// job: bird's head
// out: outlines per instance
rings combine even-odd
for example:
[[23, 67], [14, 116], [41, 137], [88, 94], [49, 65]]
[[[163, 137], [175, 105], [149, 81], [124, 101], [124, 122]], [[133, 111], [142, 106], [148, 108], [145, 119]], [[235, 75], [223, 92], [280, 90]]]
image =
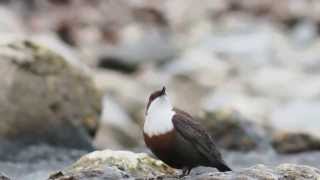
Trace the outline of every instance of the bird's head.
[[169, 108], [171, 110], [170, 108], [172, 108], [171, 105], [170, 101], [166, 93], [166, 88], [164, 85], [163, 88], [160, 90], [153, 92], [149, 97], [149, 98], [146, 109], [146, 113], [147, 115], [151, 108]]

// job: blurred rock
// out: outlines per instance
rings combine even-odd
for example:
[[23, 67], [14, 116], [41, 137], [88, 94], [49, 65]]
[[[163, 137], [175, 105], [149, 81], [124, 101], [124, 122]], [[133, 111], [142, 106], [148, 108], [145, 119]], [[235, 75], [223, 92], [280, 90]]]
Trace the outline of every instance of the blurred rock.
[[237, 112], [230, 109], [222, 109], [222, 110], [211, 112], [205, 112], [202, 118], [201, 118], [204, 125], [212, 136], [217, 144], [219, 146], [229, 150], [240, 151], [246, 151], [255, 150], [259, 148], [264, 148], [265, 151], [268, 146], [268, 142], [264, 134], [264, 129], [260, 128], [251, 122], [245, 119], [242, 115]]
[[315, 151], [320, 150], [320, 139], [312, 136], [312, 135], [304, 133], [277, 133], [273, 136], [272, 140], [272, 144], [275, 150], [280, 153], [297, 153], [311, 151]]
[[[188, 76], [183, 76], [177, 75], [179, 76], [174, 76], [169, 80], [169, 84], [167, 85], [168, 93], [169, 96], [175, 107], [177, 107], [193, 115], [198, 115], [201, 110], [200, 106], [202, 98], [204, 98], [208, 91], [208, 89], [197, 82], [190, 79], [192, 77]], [[160, 89], [160, 84], [158, 89]], [[150, 93], [152, 92], [151, 90]]]
[[154, 89], [149, 88], [152, 87], [146, 82], [150, 82], [142, 79], [138, 79], [133, 76], [129, 76], [124, 74], [108, 70], [96, 70], [94, 74], [94, 78], [96, 85], [101, 91], [106, 93], [113, 97], [116, 102], [118, 102], [121, 107], [123, 107], [126, 112], [128, 112], [130, 117], [137, 123], [142, 124], [144, 117], [145, 105], [150, 92], [151, 93]]
[[143, 139], [142, 132], [140, 128], [132, 119], [122, 106], [110, 95], [106, 94], [103, 99], [103, 108], [100, 126], [98, 133], [95, 139], [95, 144], [98, 148], [105, 149], [103, 148], [116, 149], [131, 149], [137, 147], [142, 144]]
[[1, 15], [0, 22], [0, 33], [9, 33], [16, 34], [23, 33], [25, 29], [22, 23], [21, 19], [19, 19], [19, 16], [13, 12], [3, 6], [0, 6], [0, 17]]
[[[316, 89], [320, 86], [320, 79], [315, 76], [311, 76], [304, 73], [299, 70], [287, 68], [268, 66], [270, 67], [265, 67], [260, 69], [255, 75], [247, 78], [245, 83], [246, 83], [248, 91], [253, 95], [257, 96], [261, 96], [273, 98], [277, 98], [281, 100], [286, 101], [298, 98], [312, 99], [317, 97], [319, 93]], [[304, 86], [301, 86], [301, 82], [304, 82]], [[298, 66], [301, 64], [296, 64], [294, 65]]]
[[138, 66], [139, 65], [130, 63], [122, 62], [124, 61], [114, 57], [101, 57], [97, 65], [99, 67], [121, 72], [129, 74], [136, 72], [138, 70]]
[[276, 130], [288, 132], [295, 132], [306, 133], [320, 138], [320, 130], [319, 132], [320, 122], [319, 120], [320, 116], [320, 103], [317, 101], [311, 101], [302, 100], [298, 101], [293, 101], [283, 105], [275, 110], [271, 115], [270, 122], [271, 120], [271, 124]]
[[182, 179], [189, 180], [198, 179], [205, 180], [214, 179], [218, 180], [239, 179], [266, 179], [275, 180], [282, 179], [286, 180], [295, 179], [306, 179], [314, 180], [320, 177], [320, 170], [316, 168], [308, 166], [299, 165], [291, 164], [282, 164], [272, 168], [264, 165], [258, 165], [238, 171], [224, 173], [218, 172], [214, 172], [210, 171], [205, 173], [187, 176]]
[[292, 35], [294, 39], [296, 44], [301, 46], [304, 47], [308, 46], [309, 45], [316, 39], [317, 39], [317, 30], [316, 23], [312, 22], [309, 20], [305, 20], [303, 21], [298, 23], [294, 29], [293, 30]]
[[50, 179], [61, 180], [68, 178], [73, 179], [79, 180], [91, 178], [102, 179], [123, 179], [144, 178], [155, 177], [155, 176], [175, 174], [176, 172], [175, 170], [169, 167], [162, 162], [154, 159], [145, 154], [141, 153], [138, 154], [127, 151], [117, 151], [106, 150], [102, 151], [96, 151], [86, 155], [82, 157], [75, 163], [69, 167], [62, 171], [52, 175]]
[[208, 49], [217, 54], [221, 56], [225, 56], [227, 61], [236, 68], [240, 72], [245, 73], [249, 70], [253, 70], [259, 67], [262, 67], [270, 63], [274, 51], [273, 42], [279, 32], [276, 28], [267, 26], [266, 24], [256, 24], [257, 27], [252, 26], [252, 24], [248, 23], [243, 25], [243, 27], [229, 28], [232, 29], [238, 29], [238, 31], [236, 32], [225, 30], [226, 32], [219, 32], [210, 34], [207, 38], [203, 39], [202, 43], [200, 44], [202, 48]]
[[171, 62], [167, 63], [164, 69], [164, 71], [172, 76], [183, 76], [188, 77], [190, 81], [194, 81], [201, 85], [205, 87], [214, 87], [220, 84], [225, 81], [230, 70], [230, 67], [227, 62], [220, 58], [210, 50], [203, 48], [199, 48], [195, 47], [192, 49], [188, 49], [184, 52], [178, 58]]
[[243, 85], [242, 81], [237, 79], [233, 79], [228, 81], [217, 87], [202, 100], [201, 106], [202, 110], [207, 112], [214, 111], [219, 111], [222, 109], [231, 109], [235, 110], [244, 116], [248, 118], [248, 120], [252, 121], [261, 125], [266, 125], [269, 115], [277, 106], [277, 101], [272, 98], [267, 98], [263, 96], [251, 95], [251, 90], [244, 85]]
[[11, 178], [15, 180], [42, 180], [48, 178], [49, 174], [67, 166], [68, 166], [74, 162], [82, 156], [88, 153], [88, 151], [52, 146], [41, 144], [43, 145], [38, 145], [26, 146], [22, 147], [23, 151], [16, 153], [13, 158], [8, 161], [0, 161], [0, 167], [1, 171]]
[[280, 154], [271, 148], [268, 149], [259, 151], [242, 152], [240, 151], [223, 151], [223, 156], [226, 162], [230, 165], [233, 170], [237, 170], [257, 165], [258, 164], [265, 164], [274, 167], [282, 163], [299, 164], [311, 166], [318, 168], [320, 168], [319, 163], [318, 163], [320, 159], [320, 151], [313, 151], [290, 154]]
[[9, 180], [11, 179], [2, 173], [0, 173], [0, 180]]
[[84, 73], [90, 73], [90, 72], [89, 68], [83, 63], [87, 63], [87, 61], [83, 61], [82, 54], [78, 51], [70, 46], [64, 43], [63, 41], [59, 40], [57, 36], [51, 33], [47, 33], [41, 34], [39, 33], [31, 37], [31, 40], [36, 43], [43, 46], [48, 47], [48, 48], [53, 50], [64, 58], [71, 65], [81, 69]]
[[13, 153], [17, 150], [21, 150], [18, 146], [24, 145], [42, 143], [47, 143], [52, 145], [76, 148], [91, 149], [90, 136], [94, 135], [99, 123], [99, 117], [101, 109], [101, 97], [90, 78], [80, 70], [67, 63], [61, 56], [43, 47], [37, 45], [29, 41], [23, 41], [10, 44], [6, 46], [2, 46], [0, 50], [0, 82], [1, 86], [0, 93], [0, 112], [1, 116], [0, 129], [0, 138], [3, 145], [0, 149], [1, 158], [6, 158], [10, 156], [9, 153]]
[[105, 64], [109, 63], [109, 68], [111, 63], [116, 64], [116, 62], [119, 67], [121, 65], [122, 69], [126, 68], [132, 71], [136, 70], [140, 66], [145, 63], [156, 62], [161, 62], [170, 60], [175, 54], [175, 47], [171, 41], [169, 32], [167, 30], [148, 25], [143, 24], [133, 23], [120, 29], [118, 33], [119, 39], [117, 43], [112, 45], [106, 46], [100, 49], [97, 53], [100, 65], [103, 61]]

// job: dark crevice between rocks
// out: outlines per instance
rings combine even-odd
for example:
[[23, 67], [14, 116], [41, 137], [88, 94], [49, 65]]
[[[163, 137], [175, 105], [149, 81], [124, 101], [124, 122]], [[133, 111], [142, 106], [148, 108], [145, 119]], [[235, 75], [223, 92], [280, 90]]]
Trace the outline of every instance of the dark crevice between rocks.
[[49, 2], [55, 5], [70, 5], [72, 2], [72, 0], [49, 0]]
[[53, 103], [49, 105], [49, 109], [54, 113], [57, 113], [60, 109], [60, 104], [58, 102], [54, 102], [56, 103]]
[[100, 57], [97, 65], [99, 68], [103, 68], [112, 70], [121, 72], [127, 74], [132, 74], [138, 71], [139, 69], [139, 68], [138, 64], [134, 63], [131, 63], [125, 62], [119, 58], [115, 57]]
[[286, 28], [290, 30], [297, 26], [299, 23], [303, 21], [303, 18], [301, 17], [291, 17], [289, 18], [283, 19], [282, 22], [285, 26]]

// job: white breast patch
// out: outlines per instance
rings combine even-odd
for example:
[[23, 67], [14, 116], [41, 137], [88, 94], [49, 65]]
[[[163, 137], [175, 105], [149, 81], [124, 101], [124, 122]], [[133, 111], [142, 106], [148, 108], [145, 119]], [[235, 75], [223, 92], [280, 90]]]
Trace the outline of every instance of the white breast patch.
[[150, 137], [167, 133], [167, 132], [172, 131], [174, 127], [172, 121], [172, 117], [176, 114], [173, 110], [172, 106], [167, 96], [162, 97], [158, 98], [151, 103], [146, 116], [144, 126], [144, 132]]

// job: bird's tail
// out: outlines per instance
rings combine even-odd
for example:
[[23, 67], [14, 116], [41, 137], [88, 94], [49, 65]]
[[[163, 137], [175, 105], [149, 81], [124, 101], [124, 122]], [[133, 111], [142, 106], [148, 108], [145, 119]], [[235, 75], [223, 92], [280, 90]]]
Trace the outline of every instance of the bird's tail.
[[215, 167], [221, 172], [232, 171], [232, 169], [228, 167], [225, 163], [221, 163], [217, 166]]

